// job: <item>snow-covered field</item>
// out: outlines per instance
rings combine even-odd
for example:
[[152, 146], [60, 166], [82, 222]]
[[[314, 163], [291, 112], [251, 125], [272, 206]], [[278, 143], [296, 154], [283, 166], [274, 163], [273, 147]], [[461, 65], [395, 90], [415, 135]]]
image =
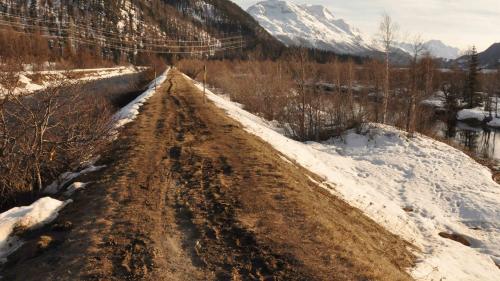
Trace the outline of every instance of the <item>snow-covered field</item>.
[[[409, 138], [402, 132], [392, 127], [378, 124], [370, 124], [361, 132], [349, 131], [341, 138], [336, 138], [324, 143], [302, 143], [287, 138], [271, 123], [243, 110], [240, 105], [233, 103], [227, 99], [208, 92], [208, 98], [242, 124], [247, 131], [260, 137], [290, 159], [325, 179], [322, 186], [364, 212], [374, 220], [418, 247], [422, 251], [417, 253], [419, 259], [416, 267], [408, 270], [416, 280], [476, 280], [480, 281], [499, 280], [500, 272], [495, 263], [500, 264], [500, 185], [494, 182], [490, 171], [460, 151], [445, 144], [423, 136]], [[470, 247], [440, 236], [441, 232], [461, 235], [471, 243]]]
[[[55, 85], [60, 81], [64, 81], [66, 83], [85, 82], [114, 77], [123, 75], [136, 73], [144, 70], [144, 68], [124, 67], [115, 67], [113, 68], [81, 69], [77, 69], [66, 71], [39, 71], [35, 72], [31, 71], [24, 71], [19, 74], [19, 86], [14, 90], [14, 94], [18, 95], [23, 94], [27, 94], [42, 90]], [[35, 75], [41, 79], [41, 81], [34, 81], [29, 77], [33, 77]], [[0, 97], [2, 96], [5, 89], [0, 84]], [[76, 76], [73, 78], [70, 76]]]

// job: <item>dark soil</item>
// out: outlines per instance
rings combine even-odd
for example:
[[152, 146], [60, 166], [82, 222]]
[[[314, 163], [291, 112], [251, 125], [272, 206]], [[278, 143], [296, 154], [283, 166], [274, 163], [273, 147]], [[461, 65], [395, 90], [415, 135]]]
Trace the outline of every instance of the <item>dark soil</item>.
[[471, 246], [470, 242], [463, 236], [459, 234], [454, 233], [448, 234], [450, 233], [440, 232], [439, 235], [444, 238], [449, 239], [450, 239], [457, 242], [469, 247]]

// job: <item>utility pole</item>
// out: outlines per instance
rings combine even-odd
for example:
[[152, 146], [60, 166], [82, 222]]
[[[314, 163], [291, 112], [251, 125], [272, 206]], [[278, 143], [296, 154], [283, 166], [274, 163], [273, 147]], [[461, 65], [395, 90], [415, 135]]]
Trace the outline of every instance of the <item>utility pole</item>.
[[243, 55], [243, 38], [241, 30], [241, 28], [239, 32], [239, 36], [238, 40], [240, 40], [240, 57], [242, 53]]
[[156, 63], [154, 66], [154, 77], [155, 75], [154, 84], [155, 82], [154, 87], [156, 93], [157, 87], [157, 78]]
[[204, 66], [204, 70], [203, 85], [203, 90], [204, 102], [206, 102], [206, 85], [207, 71], [207, 67], [205, 62]]

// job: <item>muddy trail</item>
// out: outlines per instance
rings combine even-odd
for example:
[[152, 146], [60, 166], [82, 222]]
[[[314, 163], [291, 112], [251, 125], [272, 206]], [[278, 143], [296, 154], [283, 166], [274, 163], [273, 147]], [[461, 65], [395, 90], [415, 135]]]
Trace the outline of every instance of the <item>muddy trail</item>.
[[205, 102], [201, 93], [179, 73], [172, 71], [168, 80], [143, 108], [137, 120], [126, 127], [110, 152], [101, 162], [109, 166], [104, 171], [77, 180], [94, 182], [74, 197], [74, 202], [66, 207], [53, 224], [25, 237], [28, 242], [10, 258], [1, 274], [5, 280], [411, 280], [405, 269], [412, 265], [414, 258], [408, 250], [409, 244], [385, 230], [361, 213], [310, 180], [314, 175], [288, 161], [260, 139], [245, 132], [239, 124], [209, 102]]

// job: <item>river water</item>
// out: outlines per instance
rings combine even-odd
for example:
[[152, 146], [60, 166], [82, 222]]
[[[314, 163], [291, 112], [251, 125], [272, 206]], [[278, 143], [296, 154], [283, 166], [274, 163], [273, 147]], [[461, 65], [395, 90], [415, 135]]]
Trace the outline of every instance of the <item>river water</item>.
[[439, 135], [453, 141], [457, 144], [474, 152], [479, 156], [494, 159], [500, 161], [500, 130], [493, 128], [480, 126], [478, 127], [471, 126], [465, 123], [459, 122], [448, 126], [443, 122], [438, 122], [436, 126]]

